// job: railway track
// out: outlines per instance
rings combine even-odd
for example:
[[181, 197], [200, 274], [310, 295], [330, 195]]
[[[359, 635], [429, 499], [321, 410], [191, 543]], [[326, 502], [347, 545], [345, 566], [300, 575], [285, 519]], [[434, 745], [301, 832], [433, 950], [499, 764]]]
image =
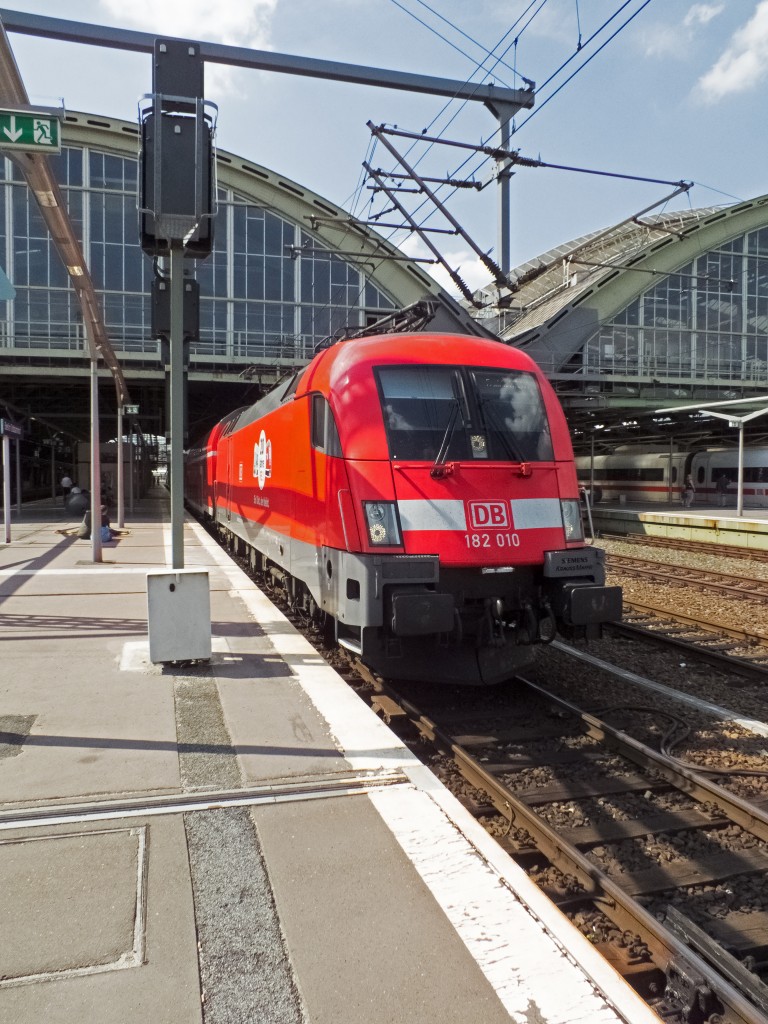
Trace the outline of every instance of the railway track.
[[658, 547], [730, 558], [753, 559], [760, 556], [765, 557], [765, 552], [737, 546], [720, 544], [711, 544], [706, 542], [687, 540], [680, 538], [658, 537], [647, 535], [601, 533], [600, 540], [613, 541], [645, 547]]
[[[699, 615], [689, 615], [683, 612], [670, 610], [668, 606], [651, 605], [631, 599], [625, 601], [625, 608], [644, 617], [647, 629], [652, 627], [658, 631], [672, 632], [679, 624], [687, 625], [698, 631], [706, 636], [713, 634], [720, 637], [729, 637], [766, 648], [764, 658], [768, 660], [768, 635], [753, 630], [736, 627], [723, 622], [704, 618]], [[636, 619], [633, 624], [639, 624], [641, 620]]]
[[674, 649], [687, 658], [695, 658], [721, 670], [751, 681], [763, 684], [768, 683], [768, 651], [762, 656], [756, 652], [749, 659], [736, 653], [744, 648], [737, 642], [722, 638], [718, 634], [695, 627], [688, 627], [670, 619], [652, 615], [634, 607], [625, 609], [624, 619], [620, 622], [610, 624], [604, 631], [604, 636], [618, 635], [635, 639], [639, 642], [662, 648]]
[[[706, 569], [611, 553], [607, 554], [607, 565], [614, 580], [624, 586], [624, 618], [621, 625], [652, 637], [659, 637], [707, 654], [731, 657], [734, 665], [768, 668], [768, 629], [761, 624], [766, 621], [762, 611], [768, 600], [768, 581]], [[714, 596], [725, 601], [713, 601], [715, 615], [710, 610], [706, 599]], [[640, 592], [628, 582], [636, 579], [641, 585]], [[694, 599], [693, 594], [704, 595], [703, 602], [701, 597]]]
[[[345, 677], [410, 744], [540, 886], [669, 1024], [768, 1024], [768, 892], [761, 898], [768, 872], [768, 769], [744, 768], [766, 785], [763, 797], [749, 798], [718, 783], [718, 768], [709, 762], [701, 769], [677, 760], [670, 749], [662, 753], [597, 716], [525, 679], [490, 691], [420, 686], [417, 701], [431, 700], [433, 710], [421, 708], [358, 664], [353, 678], [347, 656], [335, 650], [329, 657]], [[743, 920], [731, 908], [712, 921], [705, 914], [708, 899], [725, 899], [723, 893], [735, 893]], [[425, 741], [432, 745], [433, 753], [425, 757]]]
[[712, 922], [702, 913], [702, 895], [724, 887], [739, 890], [745, 907], [768, 873], [768, 799], [752, 803], [719, 785], [713, 765], [702, 771], [636, 740], [599, 717], [521, 678], [518, 693], [507, 695], [510, 713], [506, 719], [497, 704], [489, 719], [470, 698], [464, 711], [457, 704], [428, 712], [382, 683], [371, 705], [393, 723], [405, 723], [436, 749], [434, 769], [512, 855], [666, 1021], [768, 1022], [768, 987], [753, 969], [768, 949], [768, 907]]
[[712, 570], [703, 570], [677, 564], [665, 565], [661, 563], [637, 557], [631, 557], [609, 553], [606, 559], [607, 568], [614, 573], [654, 580], [665, 585], [695, 587], [704, 591], [721, 594], [743, 600], [765, 602], [768, 598], [768, 581], [743, 577]]

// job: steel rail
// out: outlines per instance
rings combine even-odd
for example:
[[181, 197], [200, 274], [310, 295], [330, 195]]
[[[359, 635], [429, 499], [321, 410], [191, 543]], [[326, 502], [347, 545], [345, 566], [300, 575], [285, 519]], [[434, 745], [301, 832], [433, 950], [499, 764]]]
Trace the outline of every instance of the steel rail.
[[608, 631], [635, 638], [641, 642], [654, 644], [659, 647], [674, 647], [715, 667], [751, 680], [764, 683], [768, 678], [768, 664], [754, 662], [717, 650], [712, 650], [705, 646], [676, 636], [672, 636], [636, 623], [622, 621], [608, 624]]
[[[468, 782], [486, 793], [500, 814], [529, 832], [553, 864], [575, 875], [585, 888], [584, 896], [622, 927], [636, 929], [647, 942], [656, 960], [664, 971], [683, 964], [708, 982], [729, 1011], [729, 1020], [741, 1024], [768, 1024], [768, 1018], [744, 996], [742, 992], [626, 893], [579, 850], [564, 839], [533, 810], [487, 770], [435, 722], [385, 684], [382, 689], [400, 706], [420, 733], [454, 759], [461, 773]], [[651, 768], [698, 799], [713, 802], [732, 820], [762, 838], [768, 837], [768, 813], [729, 793], [699, 774], [681, 766], [675, 760], [655, 751], [526, 679], [516, 677], [534, 692], [581, 719], [591, 735], [605, 739], [636, 763]]]
[[705, 632], [729, 636], [768, 647], [768, 636], [697, 617], [691, 616], [665, 608], [646, 604], [624, 597], [624, 608], [646, 613], [652, 615], [699, 628]]
[[722, 594], [740, 599], [765, 601], [768, 596], [768, 581], [739, 577], [731, 574], [685, 566], [681, 566], [671, 563], [667, 565], [654, 561], [633, 557], [608, 554], [606, 561], [606, 567], [614, 572], [647, 577], [673, 585], [691, 585]]
[[195, 791], [107, 800], [82, 801], [0, 809], [0, 831], [19, 828], [48, 827], [53, 823], [76, 822], [114, 818], [152, 816], [221, 809], [365, 794], [377, 788], [412, 784], [401, 770], [374, 770], [307, 777], [303, 779], [271, 782], [260, 786], [235, 789]]
[[646, 546], [661, 547], [701, 553], [721, 557], [731, 557], [739, 559], [752, 559], [757, 555], [765, 555], [765, 551], [735, 545], [713, 544], [703, 541], [686, 540], [682, 538], [674, 538], [648, 535], [628, 534], [615, 534], [604, 532], [600, 535], [600, 540], [626, 543], [631, 545], [640, 544]]

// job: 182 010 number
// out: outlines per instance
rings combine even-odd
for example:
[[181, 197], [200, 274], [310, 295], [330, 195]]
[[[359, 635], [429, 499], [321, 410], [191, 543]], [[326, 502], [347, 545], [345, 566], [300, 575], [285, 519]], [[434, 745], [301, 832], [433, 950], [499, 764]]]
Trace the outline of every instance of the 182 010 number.
[[494, 547], [503, 548], [516, 548], [520, 546], [520, 539], [517, 533], [500, 533], [495, 534], [483, 533], [465, 533], [465, 540], [468, 548], [473, 549], [490, 548]]

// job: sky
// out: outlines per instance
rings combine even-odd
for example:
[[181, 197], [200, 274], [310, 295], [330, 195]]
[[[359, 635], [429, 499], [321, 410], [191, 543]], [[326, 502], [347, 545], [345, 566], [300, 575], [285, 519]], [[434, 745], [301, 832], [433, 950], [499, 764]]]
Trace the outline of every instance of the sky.
[[[724, 205], [767, 193], [768, 135], [765, 129], [768, 82], [768, 0], [472, 0], [227, 0], [74, 0], [17, 0], [12, 10], [380, 68], [522, 89], [526, 80], [535, 82], [535, 106], [515, 116], [510, 146], [522, 155], [548, 163], [694, 185], [689, 191], [668, 202], [672, 185], [543, 168], [517, 167], [511, 186], [512, 267], [531, 260], [553, 247], [632, 216], [654, 204], [654, 212]], [[381, 197], [367, 188], [361, 162], [391, 171], [394, 164], [379, 142], [373, 153], [367, 121], [471, 144], [497, 143], [497, 122], [482, 104], [296, 76], [207, 66], [205, 97], [218, 105], [217, 146], [281, 173], [363, 218], [383, 210]], [[151, 91], [151, 57], [12, 34], [10, 40], [31, 101], [136, 121], [139, 98]], [[488, 185], [480, 191], [442, 189], [440, 198], [481, 250], [497, 258], [498, 191], [493, 162], [464, 150], [418, 142], [407, 157], [423, 176], [464, 177]], [[447, 261], [473, 289], [488, 283], [488, 273], [460, 237], [433, 235]], [[427, 254], [418, 239], [393, 236], [411, 256]], [[411, 140], [392, 139], [403, 154], [412, 146]], [[436, 213], [426, 223], [446, 227]]]

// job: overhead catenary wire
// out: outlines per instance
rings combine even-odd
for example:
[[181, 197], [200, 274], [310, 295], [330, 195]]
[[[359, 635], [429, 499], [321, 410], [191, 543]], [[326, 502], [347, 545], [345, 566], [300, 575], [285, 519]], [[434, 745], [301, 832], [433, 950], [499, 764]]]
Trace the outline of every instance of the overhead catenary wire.
[[[539, 8], [532, 17], [539, 13], [548, 0], [530, 0], [528, 7], [524, 10], [491, 51], [484, 50], [489, 56], [493, 56], [495, 48], [500, 45], [517, 26], [530, 10], [538, 3]], [[425, 132], [430, 131], [437, 121], [442, 115], [458, 97], [454, 96], [448, 99], [435, 116], [424, 128]], [[465, 107], [469, 100], [464, 98], [459, 105], [457, 110], [441, 131], [445, 131]], [[480, 86], [490, 78], [496, 66], [501, 62], [501, 58], [497, 58], [490, 70], [486, 70], [484, 78], [476, 85]], [[471, 84], [472, 78], [481, 68], [482, 62], [474, 61], [475, 67], [466, 81], [467, 85]], [[526, 84], [533, 88], [533, 81], [515, 70], [515, 72]], [[428, 147], [427, 151], [418, 159], [417, 164], [424, 158], [431, 147]], [[408, 156], [411, 150], [408, 150], [404, 156]]]
[[[463, 56], [477, 64], [477, 70], [485, 70], [484, 65], [485, 61], [489, 55], [485, 50], [485, 56], [478, 62], [468, 53], [437, 30], [404, 6], [399, 0], [389, 0], [392, 4], [402, 10], [429, 31], [436, 35], [450, 47]], [[499, 76], [500, 83], [508, 88], [512, 88]], [[476, 45], [483, 49], [480, 45], [473, 40], [470, 40]], [[504, 66], [509, 68], [515, 74], [516, 72], [506, 64]], [[466, 36], [466, 38], [471, 39], [471, 37]]]
[[[428, 10], [441, 20], [447, 24], [462, 36], [470, 41], [489, 56], [493, 56], [493, 50], [488, 50], [478, 41], [471, 37], [456, 25], [447, 19], [423, 0], [417, 0], [415, 1]], [[502, 62], [516, 77], [520, 77], [526, 84], [530, 84], [530, 80], [526, 78], [517, 71], [516, 67], [510, 65], [502, 61]]]
[[[543, 8], [548, 0], [531, 0], [527, 7], [504, 35], [496, 46], [500, 45], [517, 26], [520, 22], [537, 3], [539, 4], [538, 8], [534, 13], [529, 21], [524, 27], [525, 30], [535, 17]], [[448, 108], [455, 97], [445, 104], [424, 130], [426, 132], [432, 127], [442, 114]], [[444, 132], [455, 119], [466, 104], [466, 100], [459, 105], [458, 109], [454, 115], [442, 129]], [[475, 68], [471, 76], [467, 79], [467, 83], [471, 82], [471, 78], [480, 68], [482, 63], [475, 62]], [[489, 73], [487, 70], [483, 81], [487, 81], [493, 69], [497, 66], [501, 59], [498, 59]], [[415, 167], [425, 158], [431, 147], [431, 145], [419, 158], [416, 162]], [[387, 238], [391, 239], [397, 235], [397, 229], [393, 229]], [[533, 86], [531, 80], [521, 75], [520, 77], [528, 84]], [[414, 143], [406, 152], [406, 157], [410, 154], [416, 143]], [[431, 10], [422, 0], [417, 0], [424, 6]], [[370, 206], [373, 207], [373, 196], [372, 194]], [[357, 201], [353, 207], [353, 212], [357, 205]], [[360, 186], [357, 193], [359, 198], [360, 192]], [[515, 46], [517, 42], [518, 35], [515, 40]], [[406, 8], [401, 8], [409, 13]], [[422, 207], [418, 206], [417, 212]], [[516, 70], [514, 74], [519, 74]]]
[[[524, 119], [521, 125], [517, 126], [516, 131], [518, 131], [528, 123], [535, 114], [540, 112], [567, 85], [611, 42], [650, 4], [653, 0], [644, 0], [640, 7], [629, 16], [626, 21], [622, 23], [610, 37], [606, 40], [560, 85], [529, 115]], [[570, 62], [571, 58], [543, 83], [542, 89]], [[617, 14], [627, 6], [630, 0], [626, 0]]]
[[[530, 26], [546, 5], [547, 0], [531, 0], [523, 12], [489, 53], [496, 60], [489, 71], [486, 66], [487, 62], [486, 57], [476, 63], [472, 76], [480, 71], [483, 75], [482, 81], [487, 81], [499, 63], [509, 67], [504, 61], [505, 55], [513, 48], [517, 59], [517, 45], [521, 36]], [[632, 0], [625, 0], [586, 40], [582, 40], [580, 14], [576, 0], [576, 10], [578, 37], [575, 51], [555, 72], [546, 79], [545, 86], [555, 80], [565, 67], [579, 55], [588, 46], [629, 6]], [[538, 110], [547, 103], [575, 78], [580, 71], [627, 27], [632, 20], [648, 6], [651, 0], [645, 0], [600, 46], [594, 53], [580, 63], [579, 67], [540, 105]], [[476, 45], [481, 45], [436, 12], [423, 0], [415, 0], [424, 8]], [[354, 200], [351, 205], [353, 212], [358, 211], [363, 192], [364, 178], [361, 178], [353, 194]], [[471, 155], [445, 176], [457, 178], [472, 161]], [[411, 234], [413, 229], [409, 226], [403, 225], [399, 227], [393, 225], [386, 237], [391, 240], [403, 231]], [[430, 127], [436, 123], [455, 100], [449, 100], [430, 122]], [[419, 166], [436, 142], [431, 139], [429, 145], [414, 163], [414, 167]], [[369, 219], [379, 218], [384, 214], [374, 212], [374, 192], [369, 203]], [[465, 101], [458, 105], [458, 109], [444, 127], [440, 130], [440, 134], [444, 133], [448, 125], [453, 122], [465, 105]], [[452, 188], [447, 197], [451, 198], [457, 190], [456, 185], [448, 186], [440, 184], [435, 192], [444, 193], [447, 187]], [[513, 33], [517, 31], [509, 45], [497, 58], [496, 51]], [[640, 176], [622, 175], [612, 172], [601, 172], [608, 176], [624, 177], [630, 179], [646, 180]], [[487, 162], [485, 158], [470, 172], [473, 177], [480, 172]], [[418, 216], [429, 200], [425, 200], [417, 206], [413, 216]], [[435, 213], [431, 211], [419, 223], [423, 228]], [[417, 17], [399, 2], [395, 4], [411, 17]], [[372, 165], [372, 148], [369, 144], [366, 162]], [[571, 168], [566, 165], [550, 165], [562, 169], [586, 171], [586, 169]], [[514, 126], [514, 131], [519, 131], [530, 119], [531, 114], [518, 126]], [[548, 166], [542, 161], [532, 161], [529, 166]], [[407, 150], [409, 154], [418, 143], [418, 139], [414, 139], [412, 146]], [[441, 36], [448, 45], [457, 48], [450, 41]], [[493, 131], [486, 141], [490, 141], [497, 132]], [[421, 24], [425, 24], [421, 18], [415, 18]], [[397, 189], [398, 193], [402, 193], [404, 189]], [[511, 69], [517, 75], [516, 67]], [[425, 25], [431, 31], [435, 30]], [[376, 274], [373, 269], [371, 275]]]
[[[358, 181], [358, 185], [354, 193], [353, 193], [355, 197], [354, 202], [351, 207], [351, 211], [353, 215], [358, 206], [359, 200], [362, 194], [362, 190], [364, 182], [364, 177]], [[399, 228], [393, 227], [390, 233], [387, 237], [388, 240], [396, 236], [400, 232], [404, 230], [411, 232], [416, 229], [410, 228]], [[521, 17], [525, 15], [538, 1], [540, 5], [539, 8], [540, 10], [548, 0], [532, 0], [532, 1], [526, 9], [526, 10]], [[430, 127], [439, 118], [441, 114], [450, 104], [453, 100], [449, 100], [447, 104], [444, 105], [442, 109], [430, 123]], [[368, 150], [369, 148], [370, 159], [372, 159], [372, 156], [375, 149], [375, 141], [373, 148], [369, 145]], [[481, 67], [482, 63], [475, 62], [475, 70], [473, 71], [473, 75]], [[372, 194], [370, 200], [369, 205], [372, 211], [374, 200], [374, 194]], [[371, 278], [373, 276], [380, 265], [382, 261], [380, 261], [378, 265], [371, 272]], [[369, 159], [369, 157], [367, 154], [366, 159], [363, 163], [363, 166], [365, 166]], [[525, 81], [531, 84], [529, 79], [525, 79], [525, 77], [521, 75], [520, 77]], [[459, 110], [463, 109], [465, 104], [463, 103], [459, 106]], [[401, 8], [407, 13], [409, 13], [406, 8]], [[363, 284], [360, 295], [364, 289], [365, 285]], [[486, 73], [486, 81], [489, 76], [489, 73]], [[420, 160], [423, 159], [426, 154], [423, 154]], [[506, 33], [502, 40], [507, 37], [505, 36], [510, 33]], [[428, 8], [428, 5], [424, 4], [422, 5]], [[471, 79], [467, 79], [468, 83]], [[397, 6], [401, 6], [399, 3]], [[410, 149], [407, 151], [410, 153]], [[314, 315], [313, 317], [313, 323], [314, 321]], [[383, 213], [379, 215], [380, 217]], [[371, 215], [369, 213], [369, 218]], [[517, 72], [514, 73], [518, 74]]]
[[[588, 38], [585, 43], [581, 43], [580, 28], [579, 31], [579, 39], [580, 45], [578, 45], [576, 50], [569, 57], [562, 65], [545, 80], [539, 88], [539, 92], [549, 84], [570, 62], [578, 56], [578, 54], [582, 48], [590, 44], [611, 22], [628, 6], [634, 1], [632, 0], [625, 0], [618, 9], [597, 28]], [[512, 44], [504, 52], [503, 57], [507, 53], [510, 47], [513, 46], [516, 48], [523, 31], [529, 26], [535, 16], [542, 10], [543, 4], [534, 14], [518, 35], [514, 39]], [[450, 120], [444, 127], [441, 131], [445, 131], [456, 118], [461, 111], [466, 105], [468, 101], [464, 100], [459, 106], [456, 112]], [[443, 107], [439, 115], [437, 115], [426, 129], [424, 129], [425, 133], [432, 126], [440, 115], [453, 101], [449, 100]], [[610, 39], [606, 41], [605, 45], [609, 42], [630, 22], [635, 15], [632, 15], [617, 31]], [[450, 173], [449, 176], [455, 176], [455, 174], [465, 166], [468, 161], [463, 162], [455, 171]], [[521, 20], [534, 4], [535, 0], [533, 1], [522, 15], [518, 19], [515, 25]], [[574, 73], [569, 81], [581, 70], [590, 61], [585, 61]], [[497, 129], [489, 135], [485, 141], [487, 144], [499, 130]], [[552, 97], [548, 97], [544, 102], [538, 105], [537, 110], [541, 109]], [[431, 147], [431, 145], [420, 158], [416, 162], [416, 167], [419, 164]], [[478, 173], [483, 164], [480, 164], [473, 173]], [[512, 29], [511, 29], [502, 37], [502, 41], [508, 36]], [[490, 76], [490, 74], [486, 74], [486, 77], [482, 80], [485, 82]], [[646, 0], [646, 1], [643, 5], [643, 7], [650, 3], [650, 0]], [[531, 115], [522, 123], [525, 124], [529, 120]], [[637, 14], [643, 9], [642, 7], [634, 13]], [[407, 151], [406, 155], [411, 152], [412, 147]], [[519, 128], [514, 129], [519, 131]], [[557, 94], [554, 92], [553, 96]], [[600, 49], [603, 49], [602, 45]], [[500, 45], [500, 43], [495, 45]], [[591, 56], [589, 59], [591, 60]], [[566, 82], [564, 85], [568, 83]], [[558, 89], [556, 92], [560, 90]]]
[[[629, 16], [612, 34], [607, 40], [602, 43], [598, 50], [585, 60], [583, 62], [565, 82], [561, 84], [558, 88], [523, 121], [523, 124], [515, 128], [517, 132], [530, 120], [531, 116], [539, 110], [564, 88], [585, 66], [613, 40], [614, 40], [619, 33], [646, 7], [652, 0], [644, 0], [640, 7]], [[616, 11], [599, 26], [589, 37], [582, 47], [582, 49], [598, 37], [598, 35], [608, 27], [611, 23], [633, 0], [625, 0]], [[447, 172], [449, 177], [456, 177], [467, 165], [472, 160], [470, 156], [451, 171]], [[546, 80], [545, 85], [552, 81], [560, 72], [577, 55], [577, 51], [565, 62]], [[470, 173], [470, 177], [478, 174], [482, 169], [486, 161], [484, 160], [474, 167]], [[427, 205], [427, 200], [418, 205], [414, 213], [417, 213]], [[533, 14], [524, 28], [527, 28], [535, 15], [539, 13], [541, 9], [541, 5]], [[493, 138], [498, 129], [489, 135], [483, 144], [487, 144]], [[434, 211], [430, 211], [427, 217], [422, 222], [423, 225], [434, 215]], [[415, 167], [419, 164], [428, 150], [415, 163]], [[530, 10], [534, 3], [528, 5], [525, 13]], [[448, 200], [454, 193], [455, 189], [447, 196]], [[502, 39], [506, 38], [509, 35], [508, 31]], [[413, 146], [408, 151], [409, 154]], [[433, 141], [432, 145], [436, 144]], [[442, 191], [440, 188], [438, 191]]]

